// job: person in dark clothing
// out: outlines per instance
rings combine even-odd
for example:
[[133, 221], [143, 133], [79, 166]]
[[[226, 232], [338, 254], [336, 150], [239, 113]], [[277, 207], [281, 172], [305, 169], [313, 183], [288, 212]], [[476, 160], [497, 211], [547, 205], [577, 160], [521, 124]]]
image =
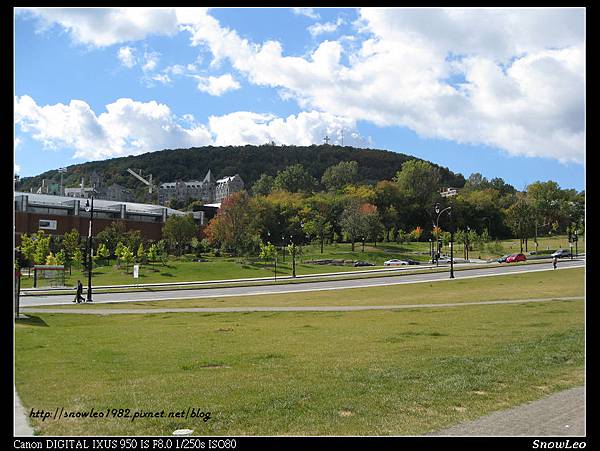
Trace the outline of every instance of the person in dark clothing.
[[556, 269], [557, 265], [557, 259], [558, 261], [557, 257], [554, 257], [553, 260], [553, 269]]
[[78, 280], [77, 285], [77, 289], [75, 299], [74, 298], [73, 302], [81, 303], [84, 299], [82, 295], [83, 290], [83, 286], [80, 280]]

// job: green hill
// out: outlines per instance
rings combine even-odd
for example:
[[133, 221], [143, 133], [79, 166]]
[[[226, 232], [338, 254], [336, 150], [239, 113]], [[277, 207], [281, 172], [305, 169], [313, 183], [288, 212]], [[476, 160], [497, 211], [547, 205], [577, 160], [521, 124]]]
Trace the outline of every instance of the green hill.
[[[202, 180], [209, 169], [216, 178], [237, 174], [241, 175], [248, 189], [264, 173], [274, 176], [279, 171], [290, 165], [300, 163], [319, 181], [326, 168], [342, 161], [357, 161], [359, 168], [359, 182], [371, 183], [392, 178], [404, 162], [415, 157], [400, 153], [375, 149], [362, 149], [345, 146], [326, 145], [298, 146], [247, 145], [219, 147], [210, 146], [197, 148], [166, 150], [69, 166], [63, 177], [64, 187], [76, 187], [84, 176], [88, 184], [88, 176], [95, 171], [103, 176], [107, 185], [115, 183], [134, 189], [140, 193], [144, 192], [144, 186], [127, 172], [127, 168], [142, 170], [144, 175], [152, 174], [154, 183], [168, 182], [179, 180]], [[20, 180], [17, 189], [23, 191], [36, 190], [44, 179], [49, 183], [61, 181], [58, 168], [32, 177], [25, 177]], [[440, 166], [443, 184], [449, 186], [462, 187], [466, 181], [462, 175], [454, 173]]]

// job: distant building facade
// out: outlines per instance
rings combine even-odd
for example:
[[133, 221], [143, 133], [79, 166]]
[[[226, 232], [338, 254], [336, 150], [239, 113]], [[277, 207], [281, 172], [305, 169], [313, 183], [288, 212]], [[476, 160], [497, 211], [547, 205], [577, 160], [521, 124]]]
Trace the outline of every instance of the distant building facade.
[[64, 188], [64, 195], [68, 197], [77, 198], [90, 198], [93, 189], [95, 193], [95, 198], [119, 202], [131, 202], [133, 199], [133, 191], [116, 183], [106, 186], [104, 183], [103, 177], [94, 171], [90, 176], [89, 181], [89, 185], [85, 186], [84, 178], [81, 179], [80, 186], [75, 188]]
[[216, 185], [214, 203], [220, 203], [227, 197], [232, 194], [236, 192], [242, 191], [244, 188], [244, 183], [238, 173], [236, 175], [228, 177], [223, 178], [218, 180]]
[[239, 174], [215, 180], [210, 169], [202, 181], [193, 180], [185, 182], [185, 181], [168, 182], [160, 184], [158, 188], [158, 196], [160, 205], [164, 205], [168, 202], [175, 200], [186, 203], [192, 200], [200, 200], [206, 204], [217, 203], [229, 195], [244, 189], [244, 183]]

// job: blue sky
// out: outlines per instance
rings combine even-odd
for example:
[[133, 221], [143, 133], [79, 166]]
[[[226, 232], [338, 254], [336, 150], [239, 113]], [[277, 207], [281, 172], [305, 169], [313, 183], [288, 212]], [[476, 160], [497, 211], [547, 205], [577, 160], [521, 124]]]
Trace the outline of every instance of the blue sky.
[[584, 9], [578, 8], [526, 9], [312, 8], [120, 9], [110, 8], [36, 8], [15, 10], [15, 170], [24, 177], [72, 164], [165, 149], [209, 145], [278, 143], [304, 145], [321, 143], [326, 134], [339, 144], [343, 132], [344, 144], [397, 151], [426, 159], [468, 176], [475, 171], [489, 178], [500, 177], [519, 189], [536, 180], [555, 180], [564, 188], [584, 189], [585, 131], [584, 109], [585, 63]]

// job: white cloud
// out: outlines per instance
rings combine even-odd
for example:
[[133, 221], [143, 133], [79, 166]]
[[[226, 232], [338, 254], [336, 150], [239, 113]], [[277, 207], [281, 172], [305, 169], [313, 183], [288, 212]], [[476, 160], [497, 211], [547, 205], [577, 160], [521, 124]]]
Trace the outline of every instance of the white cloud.
[[341, 25], [345, 22], [340, 18], [339, 17], [336, 22], [316, 23], [308, 27], [308, 32], [314, 37], [315, 37], [321, 34], [327, 33], [331, 33], [336, 31], [340, 25]]
[[315, 12], [314, 8], [310, 8], [294, 7], [293, 9], [292, 7], [292, 12], [297, 15], [305, 16], [314, 19], [318, 19], [321, 17]]
[[280, 118], [270, 114], [263, 114], [242, 111], [220, 116], [210, 116], [209, 125], [211, 131], [215, 136], [215, 145], [228, 145], [261, 144], [273, 141], [279, 144], [292, 145], [302, 145], [321, 144], [326, 134], [332, 139], [331, 144], [340, 142], [342, 130], [344, 131], [344, 144], [365, 147], [366, 141], [356, 132], [356, 123], [350, 119], [316, 111], [301, 112], [297, 115], [291, 115], [286, 118]]
[[[295, 99], [300, 107], [386, 126], [406, 126], [422, 136], [448, 139], [463, 143], [485, 144], [503, 149], [510, 154], [549, 157], [564, 161], [582, 162], [585, 144], [583, 111], [585, 84], [584, 8], [366, 8], [359, 10], [359, 19], [354, 23], [358, 38], [350, 48], [343, 48], [348, 39], [322, 42], [306, 57], [286, 56], [282, 44], [276, 41], [252, 42], [220, 24], [205, 8], [147, 9], [37, 9], [30, 10], [46, 24], [59, 23], [79, 42], [100, 46], [143, 38], [153, 33], [189, 32], [191, 45], [206, 48], [212, 53], [212, 68], [225, 59], [252, 84], [276, 88], [281, 95]], [[294, 13], [318, 18], [317, 11], [309, 9], [292, 9]], [[219, 92], [214, 82], [204, 81], [203, 89]]]
[[156, 69], [159, 60], [160, 54], [157, 52], [150, 52], [146, 51], [144, 54], [144, 61], [142, 66], [142, 70], [145, 72], [150, 72]]
[[152, 80], [160, 82], [162, 84], [167, 84], [171, 83], [171, 81], [170, 77], [166, 74], [157, 74], [153, 76], [152, 75]]
[[75, 42], [96, 47], [104, 47], [124, 42], [140, 40], [152, 34], [174, 35], [178, 30], [176, 16], [174, 9], [146, 8], [18, 8], [17, 13], [30, 15], [38, 19], [39, 32], [43, 32], [55, 24], [58, 24], [67, 31]]
[[79, 100], [71, 100], [68, 105], [60, 104], [40, 106], [29, 96], [16, 97], [15, 110], [15, 123], [19, 125], [22, 131], [30, 133], [33, 138], [41, 142], [47, 149], [65, 147], [74, 149], [74, 157], [95, 160], [170, 148], [199, 146], [208, 144], [212, 140], [209, 132], [204, 126], [183, 127], [167, 105], [152, 101], [145, 103], [126, 98], [122, 98], [106, 106], [106, 111], [97, 115], [86, 102]]
[[219, 116], [211, 116], [206, 125], [198, 124], [192, 114], [185, 114], [177, 118], [168, 106], [152, 101], [143, 103], [125, 97], [105, 106], [105, 111], [98, 115], [82, 100], [71, 100], [68, 105], [60, 104], [40, 106], [29, 96], [16, 97], [15, 108], [15, 122], [23, 132], [31, 134], [32, 138], [43, 143], [47, 149], [70, 148], [74, 150], [74, 157], [95, 160], [172, 148], [184, 148], [207, 145], [232, 145], [261, 144], [272, 141], [282, 144], [309, 145], [322, 143], [326, 135], [332, 139], [331, 143], [339, 143], [344, 133], [344, 144], [364, 147], [370, 143], [357, 132], [355, 120], [316, 111], [308, 111], [282, 118], [273, 115], [241, 111]]
[[[22, 141], [21, 138], [17, 137], [15, 137], [14, 140], [14, 152], [15, 154], [18, 147], [19, 147]], [[16, 163], [16, 161], [14, 161], [14, 172], [15, 174], [19, 174], [21, 169], [19, 164]]]
[[122, 47], [118, 49], [117, 55], [122, 64], [126, 67], [131, 68], [136, 64], [136, 59], [134, 55], [135, 49], [127, 46], [126, 47]]
[[585, 53], [583, 41], [583, 11], [578, 9], [396, 9], [364, 8], [357, 25], [366, 37], [356, 51], [348, 53], [349, 66], [341, 63], [343, 45], [336, 41], [324, 41], [307, 57], [285, 56], [281, 43], [271, 40], [258, 45], [242, 38], [234, 31], [223, 27], [205, 11], [198, 11], [193, 20], [181, 28], [190, 32], [192, 46], [208, 46], [216, 62], [227, 58], [235, 69], [246, 75], [251, 83], [278, 88], [281, 95], [295, 99], [302, 108], [318, 110], [374, 123], [381, 126], [405, 126], [425, 137], [448, 139], [463, 143], [485, 144], [503, 149], [511, 154], [554, 158], [564, 162], [582, 162], [584, 145], [583, 109]]
[[195, 76], [198, 81], [197, 87], [199, 91], [205, 92], [213, 96], [220, 96], [227, 92], [239, 89], [241, 85], [228, 73], [218, 77], [208, 76], [209, 77]]

